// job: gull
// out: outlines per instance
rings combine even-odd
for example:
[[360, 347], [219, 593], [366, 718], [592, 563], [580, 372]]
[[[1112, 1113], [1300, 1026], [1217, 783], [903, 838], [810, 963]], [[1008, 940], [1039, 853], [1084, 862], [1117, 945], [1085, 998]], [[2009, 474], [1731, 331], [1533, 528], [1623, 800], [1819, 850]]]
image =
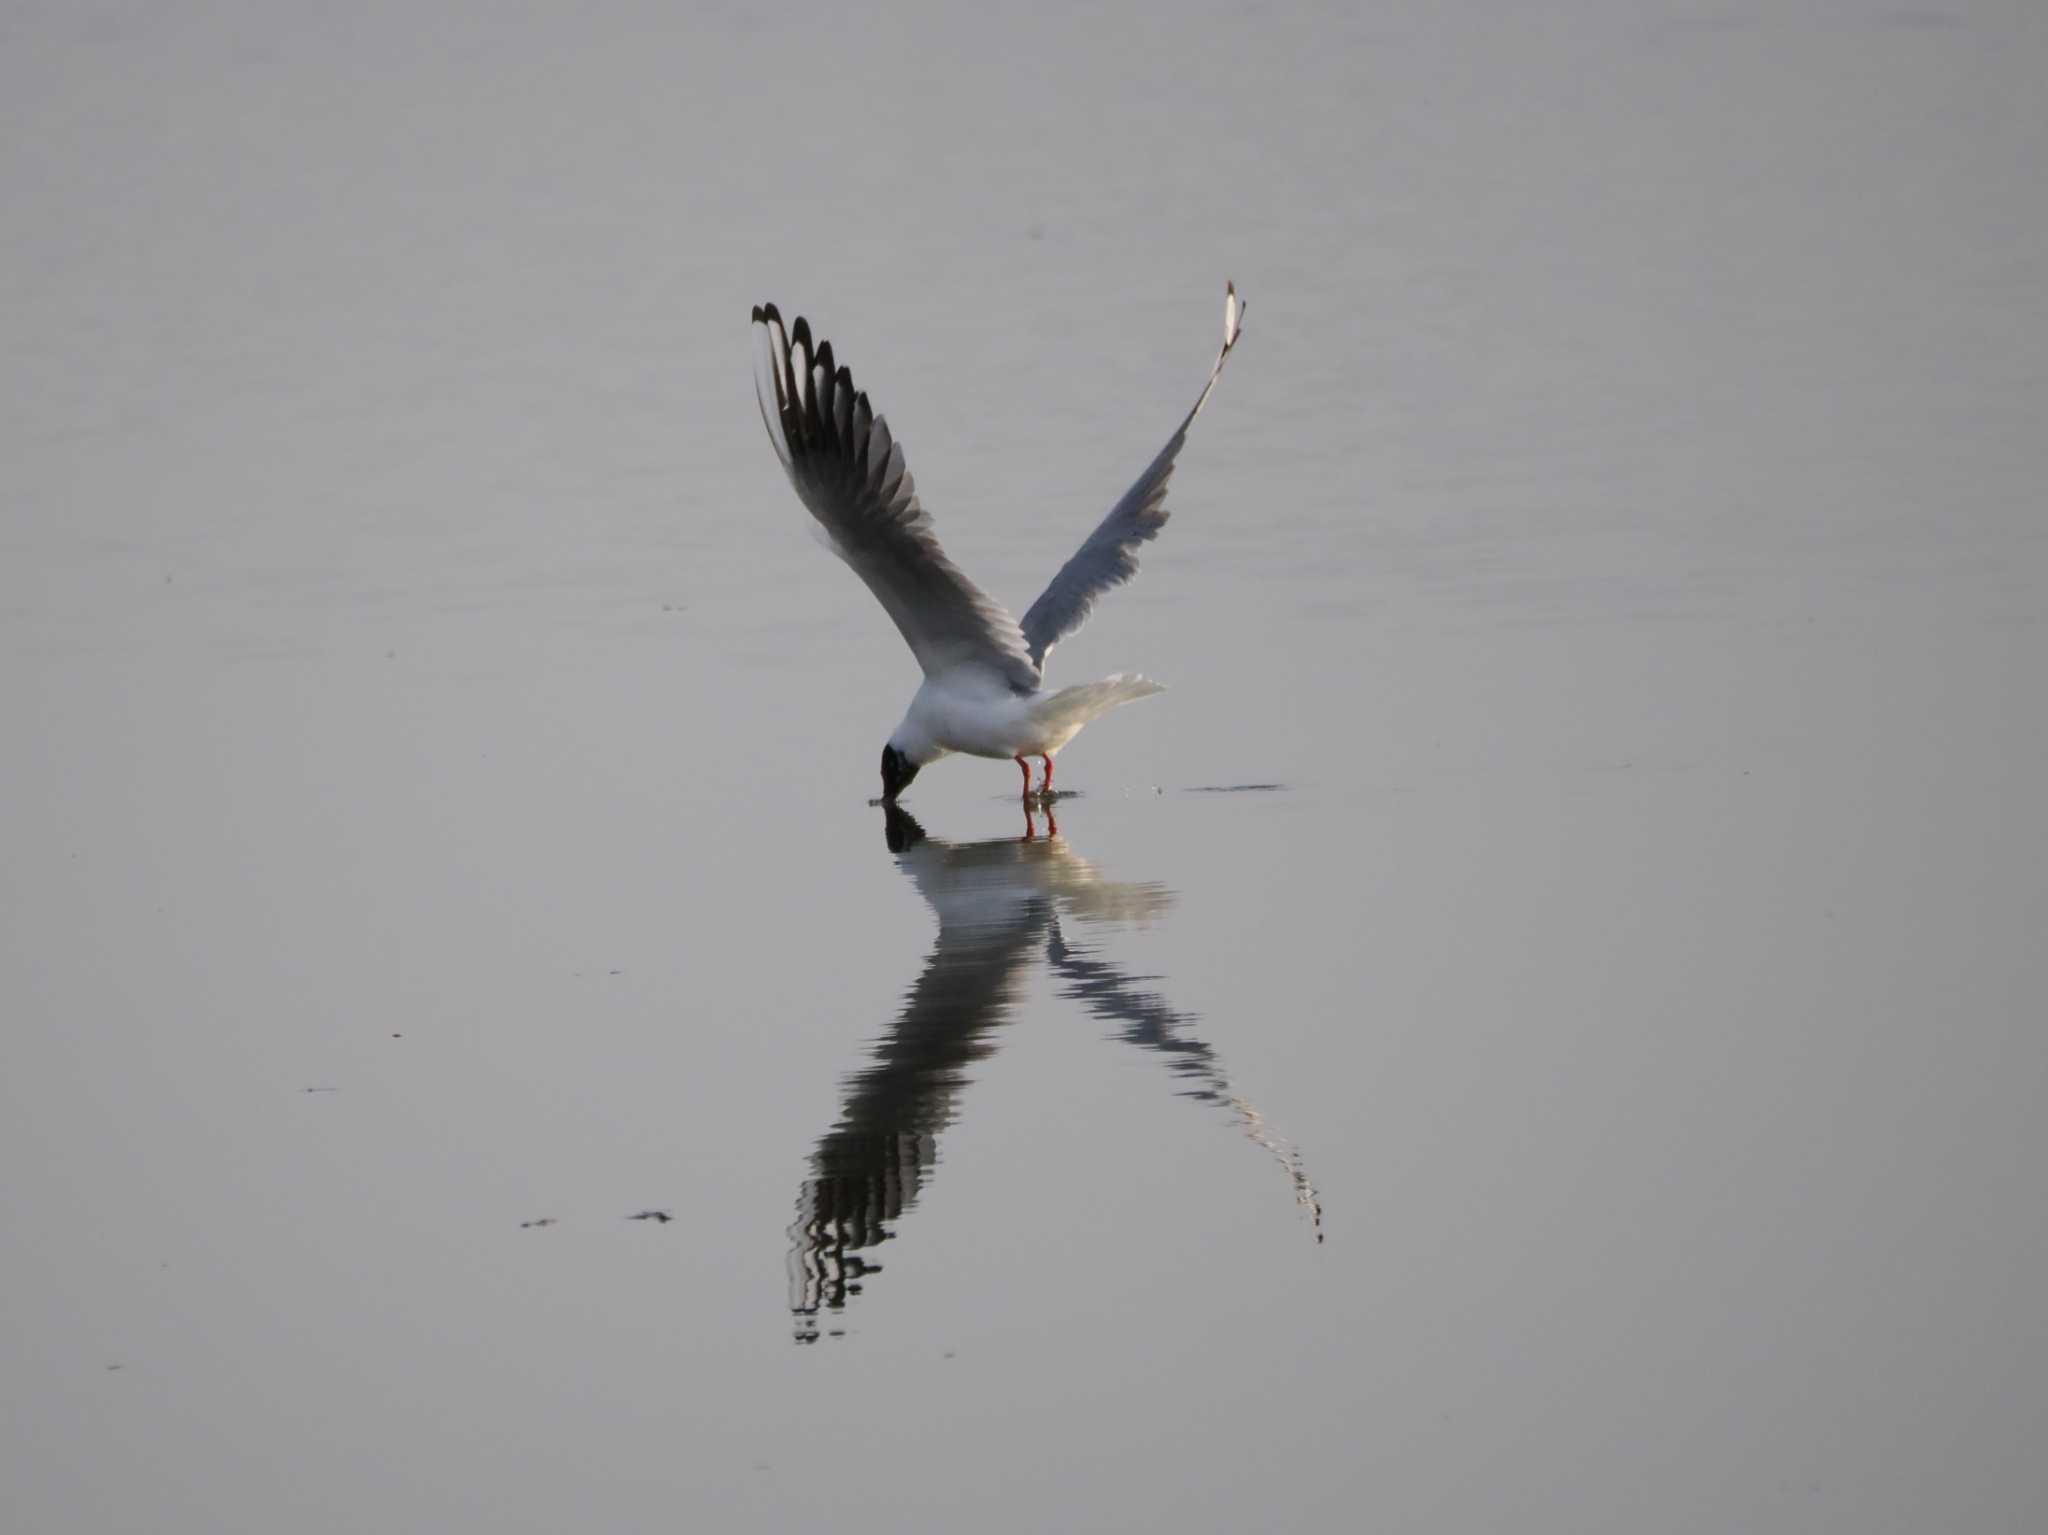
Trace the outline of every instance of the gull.
[[769, 437], [789, 478], [832, 549], [874, 593], [916, 656], [925, 678], [881, 753], [882, 801], [892, 805], [924, 766], [952, 752], [1017, 762], [1026, 798], [1032, 795], [1030, 756], [1044, 763], [1043, 795], [1051, 792], [1054, 756], [1088, 723], [1117, 706], [1163, 691], [1163, 685], [1132, 672], [1047, 693], [1042, 684], [1047, 653], [1084, 624], [1101, 595], [1136, 575], [1138, 547], [1156, 536], [1167, 520], [1166, 489], [1189, 427], [1203, 408], [1239, 335], [1245, 306], [1227, 283], [1223, 341], [1202, 392], [1165, 446], [1018, 621], [960, 570], [945, 553], [920, 502], [900, 444], [826, 341], [817, 344], [802, 316], [787, 331], [774, 304], [752, 309], [757, 396]]

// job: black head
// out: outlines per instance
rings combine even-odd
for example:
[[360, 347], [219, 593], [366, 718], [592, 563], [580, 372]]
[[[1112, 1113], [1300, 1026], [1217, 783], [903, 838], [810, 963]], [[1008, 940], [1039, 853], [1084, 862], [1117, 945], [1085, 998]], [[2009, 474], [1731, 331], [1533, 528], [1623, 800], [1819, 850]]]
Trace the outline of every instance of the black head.
[[881, 772], [884, 802], [893, 803], [920, 771], [919, 765], [913, 763], [891, 744], [884, 747], [881, 759]]

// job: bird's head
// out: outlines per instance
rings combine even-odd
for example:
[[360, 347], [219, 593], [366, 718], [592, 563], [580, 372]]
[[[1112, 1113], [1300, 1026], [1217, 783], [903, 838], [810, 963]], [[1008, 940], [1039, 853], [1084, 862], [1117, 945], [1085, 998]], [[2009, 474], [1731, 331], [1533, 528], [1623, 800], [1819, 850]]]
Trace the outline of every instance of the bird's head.
[[893, 805], [900, 794], [912, 781], [920, 770], [921, 765], [913, 761], [892, 742], [884, 747], [881, 759], [881, 772], [884, 802]]

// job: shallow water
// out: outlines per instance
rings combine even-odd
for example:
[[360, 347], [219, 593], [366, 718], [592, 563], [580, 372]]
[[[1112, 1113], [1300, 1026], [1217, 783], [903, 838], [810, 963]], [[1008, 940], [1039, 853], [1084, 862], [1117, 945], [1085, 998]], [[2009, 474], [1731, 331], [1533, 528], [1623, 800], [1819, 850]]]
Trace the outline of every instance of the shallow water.
[[[0, 459], [4, 1071], [0, 1076], [0, 1484], [20, 1530], [811, 1528], [2034, 1529], [2048, 1506], [2041, 1013], [2044, 354], [2048, 32], [2029, 7], [1893, 11], [1843, 4], [1801, 14], [1582, 4], [1548, 12], [1214, 7], [1016, 21], [616, 9], [583, 16], [17, 8], [0, 28]], [[952, 554], [1018, 609], [1147, 460], [1201, 385], [1226, 275], [1249, 297], [1246, 337], [1180, 461], [1171, 527], [1052, 665], [1061, 683], [1141, 667], [1172, 689], [1094, 725], [1059, 760], [1068, 798], [1027, 817], [1008, 763], [940, 762], [909, 794], [914, 831], [866, 801], [916, 672], [868, 594], [810, 541], [755, 417], [745, 317], [763, 299], [809, 315], [890, 415]]]

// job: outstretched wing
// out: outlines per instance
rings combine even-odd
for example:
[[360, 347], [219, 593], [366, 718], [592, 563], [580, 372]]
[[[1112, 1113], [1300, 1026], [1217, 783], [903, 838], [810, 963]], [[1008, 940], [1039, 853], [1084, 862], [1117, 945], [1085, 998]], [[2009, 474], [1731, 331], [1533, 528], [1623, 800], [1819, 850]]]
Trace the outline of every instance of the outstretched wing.
[[1138, 546], [1154, 538], [1170, 516], [1165, 504], [1167, 485], [1191, 423], [1203, 407], [1240, 332], [1244, 307], [1230, 283], [1226, 285], [1224, 340], [1208, 380], [1191, 410], [1156, 458], [1061, 569], [1025, 615], [1021, 625], [1031, 661], [1041, 668], [1051, 647], [1083, 626], [1101, 595], [1136, 575]]
[[928, 676], [965, 662], [986, 666], [1023, 691], [1037, 688], [1040, 672], [1013, 617], [952, 564], [937, 541], [929, 516], [920, 506], [903, 451], [845, 367], [835, 367], [830, 342], [813, 347], [809, 326], [800, 316], [788, 334], [774, 305], [753, 309], [757, 396], [771, 441], [801, 499], [822, 528], [833, 550], [858, 574], [888, 612]]

